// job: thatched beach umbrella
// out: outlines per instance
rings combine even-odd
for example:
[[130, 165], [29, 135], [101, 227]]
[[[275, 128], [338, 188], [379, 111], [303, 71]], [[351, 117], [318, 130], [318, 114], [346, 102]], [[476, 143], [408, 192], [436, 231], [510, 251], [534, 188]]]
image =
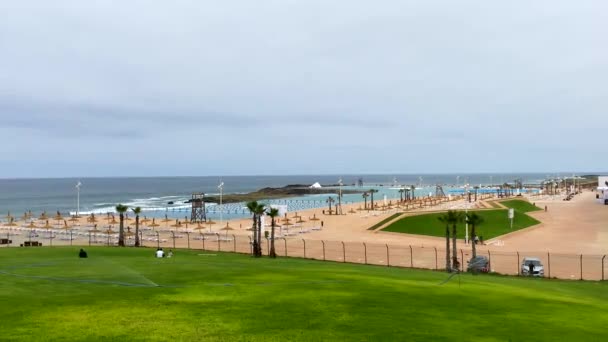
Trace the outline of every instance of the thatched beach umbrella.
[[154, 217], [152, 220], [152, 223], [148, 225], [148, 227], [152, 227], [155, 231], [155, 227], [156, 228], [160, 226], [157, 222], [156, 224]]
[[144, 216], [144, 219], [140, 220], [140, 223], [145, 225], [146, 224], [151, 221], [149, 219], [148, 220], [146, 216]]
[[211, 227], [212, 225], [216, 224], [216, 222], [212, 220], [209, 220], [205, 223], [209, 226], [209, 230], [210, 234], [212, 232]]
[[31, 222], [24, 228], [35, 229], [39, 227], [37, 226], [36, 225], [33, 221], [29, 221]]
[[226, 238], [228, 235], [228, 231], [233, 230], [235, 229], [231, 227], [228, 222], [227, 222], [225, 227], [224, 227], [219, 230], [226, 231]]
[[51, 225], [50, 225], [48, 220], [46, 220], [45, 225], [40, 228], [49, 229], [55, 228]]
[[68, 220], [71, 222], [79, 222], [79, 218], [74, 215], [75, 216], [73, 216]]
[[48, 214], [47, 216], [46, 211], [43, 211], [43, 212], [39, 217], [38, 219], [42, 221], [48, 220]]
[[94, 213], [91, 213], [89, 217], [87, 218], [87, 222], [92, 223], [96, 223], [98, 222], [96, 217]]
[[300, 226], [301, 232], [303, 228], [303, 223], [307, 222], [301, 218], [295, 222], [301, 225]]
[[175, 232], [176, 231], [180, 228], [182, 227], [181, 221], [180, 223], [176, 218], [176, 223], [170, 226], [175, 228]]
[[356, 212], [352, 207], [348, 212], [348, 213], [353, 214], [357, 213]]

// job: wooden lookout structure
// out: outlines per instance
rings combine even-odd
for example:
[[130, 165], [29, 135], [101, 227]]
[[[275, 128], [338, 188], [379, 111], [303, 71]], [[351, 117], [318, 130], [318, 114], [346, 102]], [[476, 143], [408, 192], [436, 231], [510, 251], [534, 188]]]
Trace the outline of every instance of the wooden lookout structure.
[[191, 205], [191, 214], [190, 221], [193, 223], [197, 223], [206, 222], [206, 211], [204, 199], [204, 193], [193, 193], [190, 201]]

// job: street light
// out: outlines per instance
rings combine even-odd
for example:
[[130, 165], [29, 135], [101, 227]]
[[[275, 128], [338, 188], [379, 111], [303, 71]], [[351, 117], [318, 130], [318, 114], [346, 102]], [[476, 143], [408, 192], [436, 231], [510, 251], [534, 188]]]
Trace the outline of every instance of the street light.
[[79, 181], [78, 181], [75, 187], [77, 191], [77, 204], [76, 217], [79, 217], [79, 200], [80, 188], [82, 185], [83, 184]]
[[224, 182], [220, 180], [220, 183], [218, 187], [220, 190], [220, 226], [222, 225], [223, 219], [223, 190]]

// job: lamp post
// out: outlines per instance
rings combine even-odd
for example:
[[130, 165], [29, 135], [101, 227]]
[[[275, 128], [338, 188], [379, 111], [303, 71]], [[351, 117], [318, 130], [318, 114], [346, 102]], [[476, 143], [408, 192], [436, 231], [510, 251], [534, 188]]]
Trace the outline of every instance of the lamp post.
[[[342, 186], [343, 184], [341, 176], [338, 181], [339, 187], [339, 209], [340, 211], [339, 213], [341, 216], [342, 212], [341, 200], [342, 198]], [[337, 210], [336, 211], [337, 213]]]
[[468, 182], [465, 186], [465, 199], [466, 203], [465, 212], [465, 244], [468, 244], [469, 239], [468, 232], [468, 214], [469, 200], [468, 195], [469, 197], [469, 186]]
[[82, 184], [80, 181], [78, 181], [75, 187], [76, 187], [77, 193], [77, 204], [76, 217], [79, 217], [79, 200], [80, 188]]
[[223, 218], [223, 190], [224, 182], [220, 180], [220, 183], [218, 187], [220, 190], [220, 226], [222, 226]]

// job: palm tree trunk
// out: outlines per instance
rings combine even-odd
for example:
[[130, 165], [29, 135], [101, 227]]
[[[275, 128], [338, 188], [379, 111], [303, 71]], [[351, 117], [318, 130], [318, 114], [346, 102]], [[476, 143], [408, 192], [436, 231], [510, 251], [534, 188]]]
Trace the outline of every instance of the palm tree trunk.
[[364, 197], [364, 209], [367, 209], [367, 197]]
[[472, 258], [475, 258], [476, 256], [476, 241], [475, 237], [476, 235], [475, 228], [475, 224], [471, 224], [471, 232], [473, 240], [472, 247]]
[[259, 245], [258, 252], [258, 256], [261, 257], [263, 253], [262, 250], [262, 235], [261, 233], [262, 229], [261, 218], [261, 214], [258, 214], [258, 237]]
[[453, 268], [456, 270], [460, 269], [459, 268], [458, 264], [457, 247], [457, 240], [456, 236], [457, 232], [457, 227], [455, 223], [454, 223], [452, 227], [452, 248], [453, 264]]
[[252, 247], [253, 255], [256, 256], [257, 256], [258, 245], [257, 238], [257, 225], [256, 214], [253, 214], [252, 232], [253, 238], [253, 243]]
[[449, 224], [446, 224], [446, 271], [449, 272], [450, 272], [451, 268], [450, 255], [450, 239]]
[[272, 217], [271, 226], [271, 234], [270, 249], [269, 256], [272, 258], [276, 258], [275, 245], [275, 219], [276, 218]]
[[139, 215], [136, 215], [135, 222], [136, 229], [135, 232], [135, 247], [139, 247], [140, 246], [139, 231]]
[[119, 238], [118, 245], [120, 246], [124, 246], [124, 214], [122, 213], [120, 213], [119, 218]]
[[374, 210], [374, 204], [373, 197], [373, 193], [371, 193], [371, 201], [370, 199], [371, 203], [371, 210]]

